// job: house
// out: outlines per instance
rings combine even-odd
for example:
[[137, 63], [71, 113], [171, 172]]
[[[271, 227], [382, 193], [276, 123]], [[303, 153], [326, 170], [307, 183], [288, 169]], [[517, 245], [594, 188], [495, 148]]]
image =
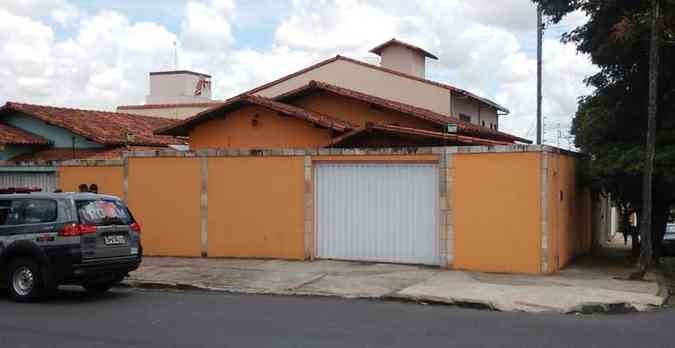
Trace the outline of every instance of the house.
[[[184, 145], [186, 140], [178, 138], [153, 134], [153, 129], [169, 125], [174, 121], [170, 119], [109, 112], [63, 108], [12, 102], [8, 102], [0, 108], [0, 162], [4, 164], [0, 169], [0, 187], [39, 187], [45, 191], [58, 189], [55, 164], [69, 160], [94, 159], [121, 159], [123, 151], [154, 149], [163, 149], [173, 145]], [[24, 166], [30, 163], [41, 166]]]
[[178, 70], [174, 71], [149, 72], [149, 93], [146, 97], [145, 105], [121, 105], [117, 107], [117, 112], [148, 116], [158, 116], [179, 119], [184, 119], [221, 103], [211, 99], [212, 92], [210, 75], [188, 70]]
[[493, 102], [457, 88], [424, 79], [425, 59], [436, 57], [414, 46], [396, 40], [392, 40], [371, 50], [382, 57], [382, 66], [376, 66], [339, 56], [249, 91], [168, 127], [156, 130], [156, 134], [189, 137], [190, 149], [225, 148], [312, 148], [335, 147], [386, 147], [464, 145], [503, 145], [517, 143], [530, 143], [529, 140], [498, 131], [499, 118], [507, 113], [507, 109]]
[[299, 71], [248, 91], [247, 93], [265, 97], [273, 98], [306, 85], [312, 80], [320, 81], [366, 94], [432, 111], [442, 115], [450, 116], [491, 129], [499, 129], [499, 118], [508, 114], [509, 110], [495, 102], [454, 86], [430, 80], [426, 76], [426, 59], [438, 59], [434, 55], [420, 48], [398, 40], [392, 39], [372, 49], [371, 52], [381, 57], [380, 65], [375, 65], [339, 55], [321, 62]]
[[109, 112], [64, 108], [11, 102], [7, 102], [0, 110], [0, 127], [7, 132], [0, 136], [0, 144], [4, 145], [4, 150], [0, 152], [0, 160], [14, 162], [32, 162], [59, 161], [75, 159], [112, 158], [121, 158], [121, 153], [130, 149], [148, 149], [165, 148], [171, 145], [180, 145], [186, 143], [183, 139], [153, 134], [153, 129], [171, 124], [175, 121], [170, 119]]

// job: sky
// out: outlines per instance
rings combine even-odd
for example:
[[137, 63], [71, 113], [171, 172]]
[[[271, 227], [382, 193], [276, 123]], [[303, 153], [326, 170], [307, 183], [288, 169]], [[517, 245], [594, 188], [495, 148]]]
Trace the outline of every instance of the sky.
[[[530, 0], [142, 0], [0, 0], [0, 102], [13, 101], [114, 111], [117, 105], [142, 104], [148, 92], [148, 72], [169, 69], [189, 69], [211, 74], [215, 99], [224, 99], [338, 54], [376, 64], [379, 59], [368, 50], [393, 37], [420, 46], [441, 58], [428, 61], [427, 78], [456, 86], [493, 100], [512, 111], [500, 119], [500, 130], [535, 139], [536, 87], [536, 11]], [[582, 80], [596, 70], [587, 57], [577, 53], [573, 45], [560, 43], [560, 34], [585, 23], [584, 13], [573, 13], [561, 22], [547, 28], [544, 39], [544, 93], [545, 142], [567, 148], [570, 140], [568, 131], [579, 97], [593, 92]]]

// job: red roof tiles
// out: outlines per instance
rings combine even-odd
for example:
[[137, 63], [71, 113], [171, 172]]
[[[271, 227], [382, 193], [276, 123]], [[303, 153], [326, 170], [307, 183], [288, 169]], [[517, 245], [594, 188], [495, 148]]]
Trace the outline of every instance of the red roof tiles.
[[67, 149], [63, 148], [49, 149], [28, 154], [20, 155], [11, 159], [10, 162], [18, 163], [23, 162], [48, 162], [57, 161], [80, 160], [86, 159], [89, 160], [100, 160], [121, 159], [124, 151], [131, 151], [154, 150], [166, 149], [166, 147], [140, 146], [120, 146], [97, 149]]
[[242, 95], [231, 99], [221, 105], [211, 108], [178, 123], [164, 128], [156, 129], [156, 134], [176, 135], [180, 136], [187, 135], [190, 129], [213, 118], [247, 105], [258, 105], [276, 111], [285, 115], [294, 117], [308, 121], [321, 126], [343, 132], [356, 128], [357, 126], [345, 121], [325, 115], [307, 110], [291, 105], [272, 100], [267, 98], [249, 95]]
[[395, 45], [402, 46], [412, 50], [416, 51], [425, 56], [432, 59], [438, 60], [438, 57], [427, 51], [419, 47], [400, 41], [394, 38], [392, 39], [382, 44], [381, 44], [370, 50], [370, 52], [375, 54], [380, 55], [384, 49], [390, 46]]
[[310, 81], [309, 84], [276, 97], [277, 100], [287, 100], [304, 94], [314, 90], [321, 90], [330, 93], [346, 97], [355, 99], [426, 120], [445, 127], [449, 124], [457, 124], [459, 133], [476, 135], [485, 138], [501, 141], [515, 141], [531, 143], [529, 140], [487, 128], [461, 120], [455, 117], [443, 115], [430, 110], [417, 107], [407, 104], [378, 97], [317, 81]]
[[29, 145], [45, 145], [50, 144], [50, 141], [46, 139], [36, 135], [32, 134], [21, 129], [17, 128], [1, 123], [0, 124], [0, 144], [6, 144]]
[[163, 146], [173, 144], [185, 144], [185, 140], [167, 136], [154, 135], [152, 130], [173, 124], [177, 121], [166, 118], [143, 116], [112, 112], [95, 111], [36, 105], [12, 102], [7, 102], [0, 110], [0, 120], [4, 112], [18, 112], [38, 119], [48, 124], [66, 129], [73, 133], [84, 137], [98, 143], [106, 145], [129, 145], [152, 146]]
[[353, 145], [359, 146], [364, 137], [371, 137], [373, 132], [389, 135], [407, 136], [425, 139], [425, 144], [431, 144], [436, 146], [440, 146], [448, 143], [464, 145], [481, 145], [485, 146], [504, 145], [512, 144], [509, 142], [499, 141], [460, 135], [439, 132], [426, 130], [421, 129], [376, 123], [368, 123], [366, 127], [345, 134], [332, 140], [326, 147], [350, 147]]
[[133, 105], [122, 105], [117, 107], [118, 110], [137, 110], [154, 109], [177, 108], [188, 108], [211, 107], [215, 106], [225, 103], [221, 101], [211, 101], [213, 102], [191, 103], [187, 103], [165, 104], [155, 104]]

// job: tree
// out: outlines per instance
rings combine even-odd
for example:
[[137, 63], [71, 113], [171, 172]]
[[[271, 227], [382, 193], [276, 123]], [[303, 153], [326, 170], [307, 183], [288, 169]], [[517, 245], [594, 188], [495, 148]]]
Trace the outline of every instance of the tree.
[[646, 143], [646, 151], [644, 163], [643, 181], [642, 188], [642, 211], [645, 216], [641, 221], [640, 230], [641, 238], [642, 242], [639, 263], [639, 270], [632, 276], [639, 279], [643, 278], [648, 269], [653, 257], [652, 246], [652, 207], [653, 175], [656, 137], [656, 120], [658, 109], [658, 84], [659, 62], [660, 34], [660, 28], [659, 24], [660, 16], [660, 0], [651, 0], [650, 29], [650, 34], [648, 98], [648, 113]]
[[[587, 23], [563, 35], [562, 41], [576, 43], [579, 52], [586, 54], [599, 69], [598, 73], [588, 77], [585, 82], [595, 88], [591, 94], [580, 99], [578, 109], [573, 120], [572, 132], [575, 136], [575, 145], [591, 157], [588, 172], [592, 184], [599, 190], [611, 193], [613, 197], [636, 208], [641, 224], [647, 220], [652, 220], [651, 228], [643, 229], [645, 246], [653, 245], [648, 251], [658, 260], [669, 209], [675, 200], [675, 0], [661, 0], [661, 28], [657, 31], [651, 31], [652, 1], [620, 0], [607, 1], [591, 0], [532, 0], [540, 5], [545, 14], [555, 23], [571, 12], [582, 11], [589, 17]], [[658, 92], [652, 96], [660, 108], [649, 108], [650, 36], [653, 32], [662, 43], [653, 47], [660, 53], [662, 63], [654, 72], [658, 77]], [[653, 173], [649, 176], [649, 161], [645, 161], [649, 110], [653, 110], [654, 121], [654, 138]], [[652, 195], [650, 202], [653, 206], [651, 212], [643, 211], [643, 191]], [[650, 184], [642, 179], [648, 178], [652, 180], [653, 189], [649, 189]], [[641, 262], [640, 270], [649, 263]], [[651, 219], [643, 219], [647, 214]]]

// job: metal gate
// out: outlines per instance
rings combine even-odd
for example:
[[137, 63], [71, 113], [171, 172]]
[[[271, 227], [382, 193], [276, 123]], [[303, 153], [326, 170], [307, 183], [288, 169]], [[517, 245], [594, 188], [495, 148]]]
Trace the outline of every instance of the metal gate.
[[13, 188], [39, 188], [43, 192], [52, 192], [58, 188], [58, 176], [55, 168], [27, 169], [29, 168], [4, 168], [0, 167], [0, 189]]
[[438, 227], [438, 170], [435, 164], [371, 163], [323, 163], [317, 165], [316, 173], [317, 253], [318, 258], [440, 265]]

